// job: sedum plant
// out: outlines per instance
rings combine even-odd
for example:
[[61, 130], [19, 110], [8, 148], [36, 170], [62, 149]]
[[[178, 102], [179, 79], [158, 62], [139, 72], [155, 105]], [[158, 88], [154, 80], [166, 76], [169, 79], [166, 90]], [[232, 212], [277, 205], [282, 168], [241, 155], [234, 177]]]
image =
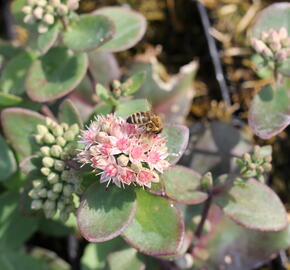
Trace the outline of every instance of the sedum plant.
[[290, 71], [289, 67], [290, 59], [290, 31], [288, 23], [290, 6], [289, 3], [276, 3], [261, 11], [252, 29], [252, 45], [258, 54], [254, 58], [257, 68], [258, 76], [267, 77], [273, 82], [264, 86], [254, 98], [249, 113], [249, 123], [255, 134], [264, 139], [270, 138], [276, 135], [287, 127], [289, 123], [289, 99], [288, 95], [289, 89], [289, 81]]
[[[43, 249], [35, 248], [30, 252], [24, 252], [24, 243], [36, 232], [57, 236], [74, 235], [75, 242], [81, 236], [88, 241], [81, 259], [81, 269], [154, 269], [160, 266], [181, 269], [193, 269], [210, 266], [216, 267], [225, 256], [218, 253], [226, 248], [216, 232], [244, 233], [255, 240], [264, 235], [266, 244], [275, 236], [277, 240], [273, 248], [264, 247], [264, 253], [252, 256], [251, 266], [245, 266], [247, 245], [243, 245], [241, 269], [251, 269], [252, 265], [268, 260], [271, 254], [290, 245], [286, 210], [277, 195], [266, 185], [267, 173], [271, 170], [272, 150], [270, 146], [254, 147], [253, 151], [245, 139], [240, 143], [241, 133], [227, 124], [215, 122], [208, 125], [197, 145], [208, 147], [206, 153], [217, 147], [223, 161], [228, 161], [232, 164], [220, 173], [210, 158], [204, 161], [196, 149], [197, 156], [189, 166], [177, 164], [188, 147], [189, 129], [183, 124], [192, 97], [190, 85], [196, 69], [195, 61], [186, 66], [168, 83], [162, 83], [156, 74], [156, 61], [142, 61], [131, 67], [126, 79], [120, 79], [112, 53], [125, 50], [135, 45], [145, 33], [146, 21], [142, 15], [122, 7], [108, 7], [99, 9], [92, 13], [81, 15], [77, 13], [78, 1], [15, 0], [12, 5], [12, 11], [16, 21], [26, 32], [28, 38], [19, 44], [0, 43], [0, 51], [4, 59], [4, 66], [0, 79], [1, 126], [3, 133], [0, 137], [1, 150], [0, 177], [1, 184], [0, 205], [1, 212], [9, 214], [0, 215], [0, 228], [10, 228], [0, 230], [0, 249], [4, 255], [0, 257], [0, 269], [21, 269], [20, 261], [30, 269], [69, 269], [69, 265]], [[286, 31], [283, 27], [279, 33], [272, 29], [263, 44], [257, 39], [252, 42], [278, 74], [285, 57], [283, 52], [270, 55], [268, 50], [269, 36], [278, 34], [286, 40]], [[165, 115], [165, 123], [153, 121], [154, 114], [144, 117], [152, 109], [147, 97], [154, 103], [157, 112]], [[188, 98], [186, 104], [182, 101], [184, 93]], [[232, 151], [237, 144], [240, 151]], [[156, 93], [152, 92], [153, 87], [158, 87]], [[218, 213], [219, 219], [211, 217]], [[242, 256], [230, 258], [235, 261]], [[278, 241], [283, 236], [285, 241]]]

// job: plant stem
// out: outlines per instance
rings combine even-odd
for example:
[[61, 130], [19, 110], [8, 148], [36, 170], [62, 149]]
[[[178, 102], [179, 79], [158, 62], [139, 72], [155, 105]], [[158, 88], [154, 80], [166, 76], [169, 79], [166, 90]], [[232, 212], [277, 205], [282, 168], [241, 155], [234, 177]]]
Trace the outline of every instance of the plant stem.
[[197, 228], [195, 232], [195, 236], [198, 238], [200, 238], [202, 235], [205, 223], [208, 216], [209, 212], [213, 197], [212, 193], [210, 192], [206, 201], [203, 209], [202, 216], [200, 223], [199, 223]]

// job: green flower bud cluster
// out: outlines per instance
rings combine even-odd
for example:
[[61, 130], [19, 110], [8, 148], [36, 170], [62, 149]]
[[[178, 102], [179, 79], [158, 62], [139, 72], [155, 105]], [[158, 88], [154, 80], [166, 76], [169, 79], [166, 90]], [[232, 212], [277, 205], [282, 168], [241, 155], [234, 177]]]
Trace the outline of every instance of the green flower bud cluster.
[[262, 182], [264, 182], [264, 178], [263, 174], [271, 171], [272, 167], [271, 163], [272, 159], [271, 151], [269, 151], [269, 147], [268, 146], [264, 147], [262, 147], [255, 145], [253, 153], [245, 153], [241, 158], [237, 158], [236, 161], [237, 163], [240, 167], [240, 174], [242, 179], [252, 178], [256, 178], [258, 180]]
[[61, 0], [27, 0], [27, 5], [22, 8], [22, 10], [25, 15], [23, 21], [28, 24], [38, 23], [38, 31], [40, 34], [48, 31], [50, 25], [54, 25], [56, 18], [60, 17], [67, 16], [74, 10], [78, 9], [79, 5], [79, 0], [69, 0], [65, 1]]
[[77, 124], [69, 126], [66, 123], [58, 124], [48, 118], [46, 120], [46, 125], [37, 125], [37, 133], [35, 136], [36, 141], [40, 146], [40, 154], [42, 166], [40, 170], [42, 177], [33, 180], [32, 183], [33, 188], [30, 190], [29, 195], [32, 199], [31, 208], [35, 210], [43, 210], [47, 218], [52, 218], [59, 210], [60, 219], [65, 222], [69, 217], [70, 213], [75, 212], [75, 205], [73, 201], [73, 194], [81, 194], [81, 179], [74, 170], [69, 168], [66, 164], [66, 161], [71, 158], [71, 152], [73, 141], [79, 133], [79, 128]]

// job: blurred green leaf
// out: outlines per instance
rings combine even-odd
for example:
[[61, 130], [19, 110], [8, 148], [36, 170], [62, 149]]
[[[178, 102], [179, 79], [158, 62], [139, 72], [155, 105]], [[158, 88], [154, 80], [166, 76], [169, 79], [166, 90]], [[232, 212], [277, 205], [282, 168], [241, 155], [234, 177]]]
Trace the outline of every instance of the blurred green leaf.
[[32, 63], [36, 56], [31, 52], [26, 52], [26, 51], [20, 53], [10, 60], [5, 67], [1, 75], [0, 80], [0, 90], [7, 94], [20, 95], [24, 93], [25, 91], [25, 81], [27, 73], [27, 71], [29, 67]]
[[129, 78], [123, 83], [122, 87], [124, 87], [125, 91], [124, 90], [124, 95], [127, 96], [134, 94], [141, 86], [143, 84], [146, 77], [146, 73], [144, 72], [140, 72], [136, 74], [135, 74]]
[[112, 40], [111, 40], [100, 47], [100, 50], [110, 52], [117, 52], [126, 50], [134, 46], [138, 42], [140, 41], [144, 34], [146, 30], [146, 20], [141, 14], [122, 7], [106, 7], [97, 10], [94, 14], [104, 15], [110, 19], [114, 24], [115, 28], [115, 33]]
[[269, 78], [273, 77], [273, 71], [268, 67], [264, 61], [263, 57], [259, 54], [254, 54], [251, 58], [251, 60], [254, 64], [256, 67], [256, 72], [259, 77], [263, 79]]
[[118, 237], [111, 240], [105, 242], [97, 243], [91, 243], [87, 245], [85, 249], [84, 254], [81, 259], [81, 269], [84, 270], [102, 270], [106, 269], [106, 259], [110, 252], [120, 249], [121, 247], [125, 245], [125, 244], [122, 238]]
[[126, 101], [119, 103], [119, 104], [116, 109], [116, 115], [121, 117], [126, 118], [130, 116], [132, 114], [138, 112], [145, 111], [149, 111], [151, 107], [147, 100], [145, 99], [136, 99], [134, 100]]
[[68, 235], [73, 233], [73, 229], [72, 228], [65, 225], [58, 220], [47, 219], [43, 217], [40, 221], [39, 230], [41, 232], [45, 234], [46, 235], [57, 237], [59, 237], [68, 236]]
[[152, 195], [140, 188], [136, 190], [137, 198], [137, 209], [136, 214], [128, 228], [122, 233], [122, 235], [129, 245], [135, 248], [142, 253], [154, 256], [169, 255], [176, 254], [179, 248], [181, 247], [184, 235], [184, 225], [180, 215], [176, 207], [167, 198]]
[[65, 48], [56, 47], [52, 49], [46, 54], [40, 58], [34, 61], [29, 70], [26, 82], [27, 94], [33, 101], [44, 102], [51, 101], [64, 96], [73, 90], [82, 80], [86, 73], [88, 62], [87, 55], [83, 53], [73, 55], [70, 51]]
[[109, 89], [107, 89], [102, 85], [98, 83], [96, 86], [96, 92], [99, 98], [103, 101], [114, 106], [118, 105], [118, 103], [110, 94], [108, 90]]
[[24, 217], [20, 215], [19, 208], [19, 193], [16, 191], [10, 191], [4, 193], [0, 195], [0, 249], [1, 253], [6, 250], [12, 249], [16, 249], [20, 248], [27, 239], [37, 230], [39, 219], [35, 217]]
[[34, 270], [52, 270], [45, 263], [26, 254], [20, 251], [4, 251], [6, 252], [1, 252], [0, 257], [0, 269], [3, 270], [21, 270], [25, 269]]
[[108, 259], [108, 265], [109, 270], [144, 270], [145, 268], [144, 260], [142, 255], [138, 254], [137, 250], [133, 248], [127, 248], [120, 251], [112, 252], [114, 253], [109, 254]]
[[0, 134], [0, 150], [1, 148], [0, 155], [0, 182], [7, 179], [10, 176], [17, 171], [17, 166], [15, 158], [13, 153], [9, 148], [6, 142], [2, 136]]
[[32, 135], [36, 132], [36, 128], [37, 124], [45, 124], [45, 118], [41, 115], [36, 112], [30, 110], [19, 108], [7, 108], [2, 111], [1, 117], [4, 133], [6, 137], [12, 145], [14, 149], [22, 155], [25, 156], [31, 155], [34, 151], [33, 148], [36, 148], [32, 140]]
[[167, 158], [168, 162], [172, 164], [176, 164], [183, 154], [188, 144], [189, 136], [189, 130], [186, 126], [182, 125], [175, 125], [171, 124], [173, 125], [165, 125], [162, 132], [162, 135], [164, 135], [167, 141], [166, 145], [168, 149], [169, 156]]
[[282, 203], [277, 195], [267, 186], [255, 180], [251, 179], [245, 183], [245, 186], [233, 185], [222, 195], [216, 198], [216, 202], [223, 210], [225, 214], [239, 224], [253, 230], [270, 231], [278, 231], [284, 229], [287, 225], [287, 213]]
[[91, 242], [101, 242], [115, 238], [129, 225], [135, 213], [136, 208], [135, 195], [133, 190], [129, 188], [125, 190], [114, 186], [105, 191], [105, 185], [95, 184], [88, 188], [83, 197], [77, 214], [78, 225], [82, 236]]
[[83, 123], [80, 114], [74, 104], [70, 99], [66, 99], [59, 105], [58, 117], [59, 123], [64, 122], [70, 125], [77, 123], [82, 129], [83, 125]]
[[114, 27], [111, 21], [107, 17], [100, 15], [96, 15], [89, 14], [91, 15], [82, 15], [78, 21], [72, 21], [67, 30], [64, 32], [63, 37], [64, 44], [69, 48], [75, 51], [87, 51], [95, 49], [99, 47], [104, 44], [112, 38], [114, 34]]
[[1, 92], [0, 93], [0, 105], [1, 107], [5, 107], [14, 106], [22, 102], [22, 98], [14, 95], [8, 94]]
[[206, 200], [208, 196], [206, 193], [201, 191], [200, 183], [201, 177], [198, 173], [191, 169], [181, 166], [173, 166], [168, 169], [160, 176], [165, 189], [165, 192], [168, 197], [174, 200], [184, 204], [198, 204]]
[[249, 119], [248, 117], [250, 127], [251, 127], [256, 135], [264, 139], [271, 138], [279, 133], [289, 125], [290, 121], [289, 115], [290, 101], [288, 94], [288, 91], [285, 86], [281, 86], [277, 88], [271, 85], [268, 85], [263, 88], [253, 99], [249, 113]]

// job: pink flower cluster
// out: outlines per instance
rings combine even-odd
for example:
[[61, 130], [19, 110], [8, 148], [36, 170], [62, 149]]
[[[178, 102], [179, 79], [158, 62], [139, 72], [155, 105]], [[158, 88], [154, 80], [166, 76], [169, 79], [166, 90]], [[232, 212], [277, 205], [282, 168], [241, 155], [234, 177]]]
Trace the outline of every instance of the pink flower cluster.
[[108, 182], [108, 186], [112, 181], [119, 187], [133, 183], [142, 186], [151, 187], [151, 182], [159, 182], [159, 178], [158, 173], [162, 173], [170, 165], [166, 159], [168, 155], [166, 144], [166, 139], [160, 134], [154, 134], [146, 133], [136, 125], [127, 123], [124, 119], [113, 114], [105, 116], [99, 116], [93, 121], [87, 129], [81, 132], [81, 138], [80, 143], [84, 145], [83, 150], [78, 155], [78, 162], [85, 164], [90, 164], [96, 171], [101, 170], [98, 174], [101, 174], [100, 183]]

